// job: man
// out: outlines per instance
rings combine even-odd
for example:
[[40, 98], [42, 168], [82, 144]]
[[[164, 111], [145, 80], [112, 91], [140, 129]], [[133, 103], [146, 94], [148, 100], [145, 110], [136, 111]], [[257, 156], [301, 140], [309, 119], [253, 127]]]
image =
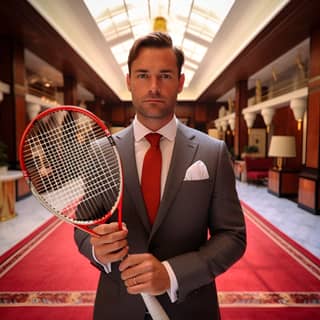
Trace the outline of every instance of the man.
[[[125, 224], [123, 230], [118, 229], [115, 216], [108, 224], [100, 225], [94, 229], [101, 237], [92, 237], [77, 229], [75, 233], [75, 238], [81, 252], [102, 271], [96, 297], [94, 315], [94, 319], [149, 319], [143, 302], [139, 293], [144, 292], [156, 296], [171, 319], [192, 320], [195, 316], [202, 320], [220, 319], [215, 282], [214, 279], [239, 259], [245, 251], [246, 239], [244, 219], [235, 188], [234, 176], [225, 144], [191, 128], [186, 127], [177, 120], [174, 113], [177, 96], [183, 89], [184, 76], [181, 72], [184, 60], [183, 53], [172, 45], [171, 37], [162, 33], [152, 33], [135, 42], [129, 54], [128, 65], [127, 85], [132, 95], [132, 100], [136, 115], [132, 125], [117, 134], [115, 138], [122, 162], [124, 174], [123, 220]], [[153, 217], [148, 217], [149, 205], [143, 185], [144, 158], [150, 146], [147, 133], [160, 133], [161, 178], [159, 187], [161, 200]], [[146, 191], [153, 189], [157, 173], [151, 174], [154, 180]]]

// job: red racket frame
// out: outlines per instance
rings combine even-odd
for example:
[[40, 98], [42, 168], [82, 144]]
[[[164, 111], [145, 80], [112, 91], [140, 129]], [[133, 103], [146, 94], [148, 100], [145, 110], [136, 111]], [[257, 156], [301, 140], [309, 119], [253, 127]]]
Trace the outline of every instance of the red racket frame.
[[[112, 138], [110, 133], [107, 127], [102, 120], [88, 110], [79, 107], [67, 105], [65, 106], [59, 106], [47, 109], [36, 116], [28, 125], [23, 133], [22, 137], [20, 141], [19, 150], [19, 159], [21, 168], [23, 175], [27, 182], [31, 190], [34, 195], [41, 203], [45, 207], [59, 218], [90, 234], [94, 236], [99, 236], [98, 234], [92, 231], [89, 227], [95, 225], [101, 224], [106, 222], [113, 214], [116, 209], [118, 209], [118, 222], [119, 230], [122, 230], [122, 211], [123, 189], [123, 183], [121, 182], [120, 194], [117, 202], [114, 207], [101, 218], [96, 220], [92, 223], [81, 223], [81, 224], [73, 222], [62, 215], [54, 211], [46, 205], [46, 203], [34, 192], [35, 188], [33, 186], [28, 174], [24, 159], [24, 153], [23, 151], [26, 138], [36, 122], [51, 113], [58, 111], [72, 111], [81, 113], [87, 116], [93, 120], [102, 128], [106, 135], [106, 137]], [[119, 158], [119, 164], [121, 181], [123, 180], [123, 176], [121, 163]]]

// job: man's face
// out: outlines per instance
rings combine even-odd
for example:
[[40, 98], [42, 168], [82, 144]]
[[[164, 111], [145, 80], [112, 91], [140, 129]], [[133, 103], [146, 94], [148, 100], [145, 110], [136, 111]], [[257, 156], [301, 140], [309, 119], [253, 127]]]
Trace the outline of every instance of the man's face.
[[177, 95], [182, 91], [184, 80], [183, 74], [179, 78], [175, 54], [170, 48], [142, 48], [139, 53], [138, 57], [134, 60], [131, 66], [131, 74], [127, 76], [127, 84], [132, 96], [132, 101], [136, 111], [138, 119], [142, 122], [153, 119], [157, 119], [164, 123], [170, 121], [174, 113], [174, 109], [176, 104]]

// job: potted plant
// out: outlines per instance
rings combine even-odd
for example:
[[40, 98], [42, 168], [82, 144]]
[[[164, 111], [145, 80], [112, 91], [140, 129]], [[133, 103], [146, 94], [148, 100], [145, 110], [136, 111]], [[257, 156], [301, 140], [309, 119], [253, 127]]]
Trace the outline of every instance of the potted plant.
[[255, 145], [251, 145], [247, 146], [244, 146], [243, 153], [241, 154], [241, 158], [243, 159], [247, 156], [249, 155], [254, 156], [254, 154], [258, 152], [259, 150], [257, 146]]
[[7, 149], [7, 145], [4, 143], [0, 141], [0, 174], [5, 174], [7, 172], [8, 168], [8, 162]]

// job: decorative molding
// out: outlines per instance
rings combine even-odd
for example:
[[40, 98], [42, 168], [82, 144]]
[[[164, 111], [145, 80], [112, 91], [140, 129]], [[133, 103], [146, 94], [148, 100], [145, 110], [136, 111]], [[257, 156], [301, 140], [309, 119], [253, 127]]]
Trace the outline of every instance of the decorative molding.
[[14, 85], [14, 91], [15, 95], [24, 96], [26, 95], [27, 91], [26, 87], [23, 85], [17, 83], [15, 84]]
[[9, 94], [10, 92], [10, 86], [7, 84], [1, 81], [0, 82], [0, 103], [3, 99], [3, 94], [6, 93], [4, 94]]
[[219, 132], [222, 128], [223, 131], [226, 131], [229, 124], [231, 129], [233, 132], [235, 125], [235, 112], [234, 112], [232, 113], [231, 113], [222, 117], [217, 118], [214, 122], [215, 124], [215, 126], [218, 130]]
[[320, 75], [316, 75], [318, 76], [315, 76], [311, 78], [310, 77], [308, 81], [310, 85], [311, 84], [313, 84], [311, 83], [316, 82], [320, 80]]
[[308, 87], [304, 87], [304, 88], [299, 89], [283, 95], [275, 97], [275, 98], [264, 101], [253, 106], [248, 107], [243, 109], [241, 114], [245, 115], [247, 113], [253, 113], [251, 112], [260, 113], [263, 109], [270, 108], [275, 108], [275, 109], [290, 105], [289, 104], [292, 99], [303, 98], [308, 96]]
[[7, 84], [1, 81], [0, 82], [0, 91], [4, 93], [9, 94], [10, 92], [10, 86]]
[[[276, 109], [290, 105], [292, 101], [305, 101], [305, 99], [308, 95], [308, 86], [300, 89], [287, 93], [257, 104], [243, 109], [242, 113], [246, 121], [248, 129], [252, 128], [254, 123], [255, 118], [258, 113], [262, 113], [261, 114], [267, 127], [267, 132], [269, 132], [269, 128], [271, 124], [272, 120], [274, 114]], [[300, 123], [303, 119], [299, 119]], [[300, 124], [298, 128], [302, 128]]]

